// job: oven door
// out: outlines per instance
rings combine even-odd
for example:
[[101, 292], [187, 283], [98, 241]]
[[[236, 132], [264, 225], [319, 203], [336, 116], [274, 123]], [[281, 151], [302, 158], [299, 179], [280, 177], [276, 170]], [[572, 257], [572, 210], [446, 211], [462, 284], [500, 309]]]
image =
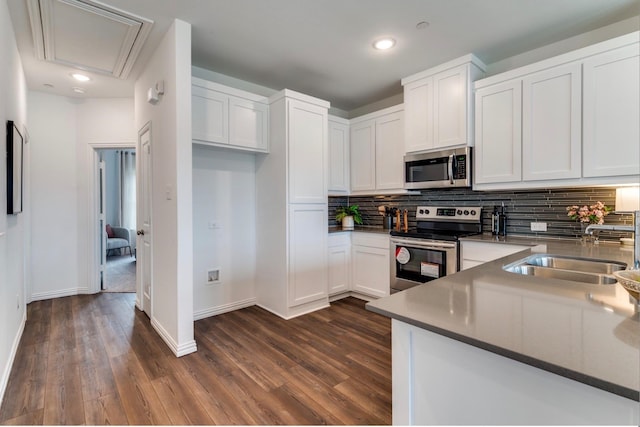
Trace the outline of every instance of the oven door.
[[390, 241], [391, 253], [391, 261], [390, 294], [454, 273], [458, 270], [458, 242], [450, 242], [421, 239], [392, 237]]

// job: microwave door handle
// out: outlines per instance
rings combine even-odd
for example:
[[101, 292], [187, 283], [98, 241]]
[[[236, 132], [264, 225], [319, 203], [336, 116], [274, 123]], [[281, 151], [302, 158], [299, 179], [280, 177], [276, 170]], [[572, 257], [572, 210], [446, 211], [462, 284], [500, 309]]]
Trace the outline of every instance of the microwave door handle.
[[454, 179], [453, 168], [455, 156], [456, 155], [453, 154], [449, 155], [448, 164], [448, 175], [450, 183], [451, 184], [453, 185], [454, 183]]

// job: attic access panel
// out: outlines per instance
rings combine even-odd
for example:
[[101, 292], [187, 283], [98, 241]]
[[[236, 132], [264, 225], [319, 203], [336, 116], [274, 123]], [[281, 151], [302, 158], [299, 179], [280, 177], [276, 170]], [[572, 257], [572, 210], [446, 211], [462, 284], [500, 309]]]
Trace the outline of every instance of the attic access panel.
[[38, 59], [108, 75], [125, 80], [133, 66], [150, 31], [153, 21], [126, 12], [94, 1], [82, 0], [28, 0], [28, 7], [35, 49]]

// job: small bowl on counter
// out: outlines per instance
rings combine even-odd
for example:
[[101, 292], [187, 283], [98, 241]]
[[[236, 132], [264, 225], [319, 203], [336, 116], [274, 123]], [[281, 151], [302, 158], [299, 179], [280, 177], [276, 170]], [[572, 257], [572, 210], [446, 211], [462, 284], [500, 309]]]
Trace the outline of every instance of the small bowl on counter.
[[614, 271], [613, 274], [614, 276], [630, 295], [634, 297], [639, 304], [640, 302], [640, 270], [622, 270], [620, 271]]

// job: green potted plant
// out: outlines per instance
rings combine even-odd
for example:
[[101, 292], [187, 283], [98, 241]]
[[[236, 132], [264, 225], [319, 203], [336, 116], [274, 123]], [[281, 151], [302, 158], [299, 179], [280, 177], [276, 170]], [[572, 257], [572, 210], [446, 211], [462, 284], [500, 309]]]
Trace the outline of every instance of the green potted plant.
[[352, 205], [350, 206], [344, 206], [336, 208], [336, 221], [341, 222], [343, 230], [354, 230], [354, 223], [359, 225], [363, 224], [362, 217], [359, 211], [359, 205]]

